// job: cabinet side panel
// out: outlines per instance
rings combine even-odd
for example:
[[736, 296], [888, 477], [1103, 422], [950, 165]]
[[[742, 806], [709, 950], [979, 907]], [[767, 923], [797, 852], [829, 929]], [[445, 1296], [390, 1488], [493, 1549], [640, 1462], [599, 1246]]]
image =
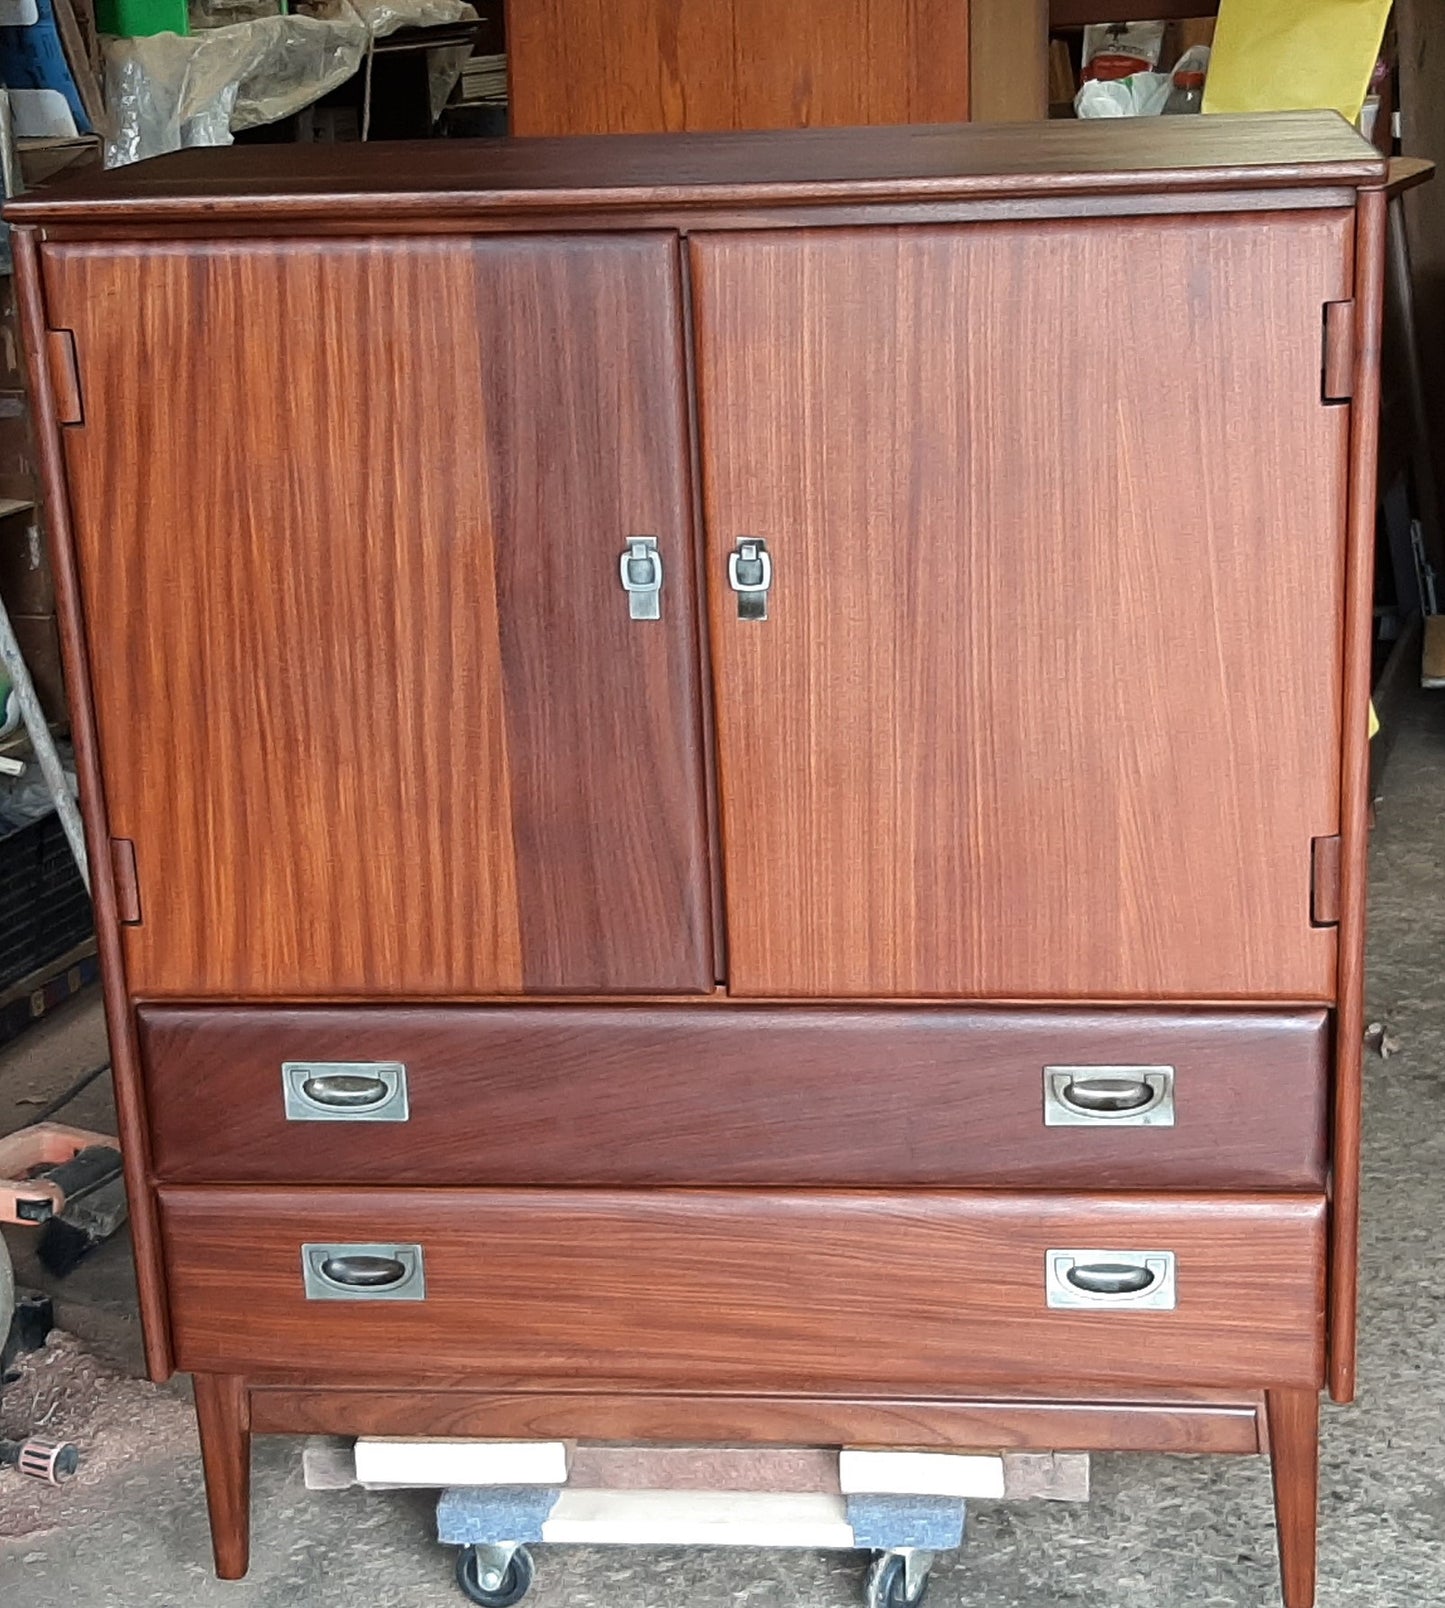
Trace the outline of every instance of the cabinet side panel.
[[1334, 1400], [1351, 1401], [1355, 1391], [1366, 895], [1369, 784], [1368, 707], [1370, 693], [1376, 515], [1376, 465], [1380, 385], [1379, 365], [1386, 201], [1383, 190], [1362, 193], [1358, 217], [1354, 397], [1352, 411], [1341, 815], [1341, 898], [1339, 993], [1336, 1019], [1329, 1317], [1329, 1387]]
[[67, 484], [46, 352], [46, 316], [41, 261], [33, 231], [16, 227], [12, 232], [16, 286], [26, 353], [37, 448], [43, 484], [44, 522], [54, 572], [71, 723], [85, 824], [91, 891], [103, 977], [103, 988], [147, 1368], [157, 1382], [170, 1376], [172, 1364], [164, 1268], [155, 1199], [150, 1183], [150, 1146], [135, 1029], [128, 1002], [92, 692], [91, 671], [80, 605]]

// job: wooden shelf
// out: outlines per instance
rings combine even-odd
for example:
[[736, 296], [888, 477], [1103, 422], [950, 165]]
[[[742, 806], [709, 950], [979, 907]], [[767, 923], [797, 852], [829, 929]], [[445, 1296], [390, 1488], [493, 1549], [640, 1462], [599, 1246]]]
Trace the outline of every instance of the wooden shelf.
[[1144, 11], [1154, 20], [1184, 20], [1215, 16], [1219, 9], [1218, 0], [1156, 0], [1144, 7], [1115, 0], [1050, 0], [1049, 21], [1052, 28], [1077, 27], [1098, 23], [1128, 22]]

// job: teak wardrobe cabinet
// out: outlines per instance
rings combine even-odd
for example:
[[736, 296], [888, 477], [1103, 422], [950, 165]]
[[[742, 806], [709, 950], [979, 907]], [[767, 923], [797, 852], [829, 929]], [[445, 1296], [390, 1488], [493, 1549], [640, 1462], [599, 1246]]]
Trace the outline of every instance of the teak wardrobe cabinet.
[[1288, 1608], [1313, 1601], [1318, 1393], [1353, 1393], [1368, 676], [1383, 164], [1332, 115], [181, 154], [11, 204], [39, 414], [151, 1370], [194, 1371], [219, 1572], [245, 1571], [249, 1435], [303, 1431], [1270, 1453]]

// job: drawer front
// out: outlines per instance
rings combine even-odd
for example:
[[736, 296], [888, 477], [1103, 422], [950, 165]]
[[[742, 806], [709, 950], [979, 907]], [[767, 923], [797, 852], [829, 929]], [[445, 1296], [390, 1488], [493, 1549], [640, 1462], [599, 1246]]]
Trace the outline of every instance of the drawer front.
[[[302, 1370], [310, 1382], [421, 1373], [511, 1385], [681, 1389], [952, 1391], [991, 1385], [1064, 1392], [1087, 1387], [1316, 1385], [1321, 1377], [1325, 1201], [1304, 1195], [1118, 1197], [949, 1192], [542, 1191], [353, 1191], [174, 1187], [160, 1191], [176, 1358], [180, 1368], [243, 1373]], [[1129, 1283], [1129, 1269], [1158, 1270], [1150, 1288], [1098, 1295], [1087, 1284]], [[1070, 1268], [1085, 1275], [1072, 1304], [1052, 1304]]]
[[611, 1006], [526, 1008], [142, 1008], [140, 1022], [156, 1174], [164, 1181], [446, 1185], [699, 1185], [1322, 1189], [1325, 1165], [1328, 1017], [1321, 1011], [1271, 1013]]

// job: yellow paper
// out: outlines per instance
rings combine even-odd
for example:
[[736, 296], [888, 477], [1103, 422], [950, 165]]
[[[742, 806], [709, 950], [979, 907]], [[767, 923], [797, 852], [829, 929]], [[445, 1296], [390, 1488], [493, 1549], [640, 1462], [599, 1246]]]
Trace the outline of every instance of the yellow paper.
[[1203, 100], [1204, 113], [1233, 113], [1334, 107], [1352, 124], [1358, 119], [1381, 43], [1392, 0], [1221, 0]]

